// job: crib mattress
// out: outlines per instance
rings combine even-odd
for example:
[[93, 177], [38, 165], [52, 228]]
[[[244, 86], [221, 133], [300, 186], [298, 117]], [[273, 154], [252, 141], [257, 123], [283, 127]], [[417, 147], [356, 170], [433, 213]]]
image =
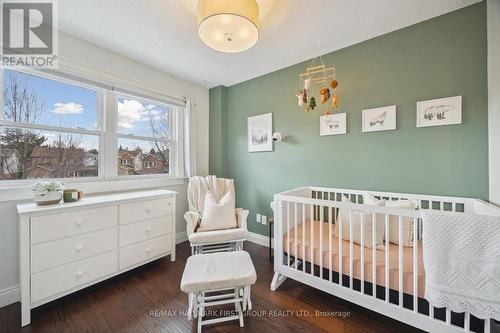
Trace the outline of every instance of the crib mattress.
[[[321, 255], [323, 259], [322, 263], [324, 268], [330, 269], [329, 250], [329, 238], [328, 223], [322, 223], [323, 232], [321, 238], [320, 229], [321, 222], [317, 221], [305, 221], [305, 255], [303, 252], [303, 224], [297, 225], [297, 237], [295, 238], [295, 229], [291, 229], [289, 234], [284, 235], [283, 249], [286, 253], [290, 244], [290, 255], [300, 259], [319, 266]], [[403, 292], [409, 294], [413, 295], [413, 247], [403, 247]], [[389, 288], [395, 290], [399, 291], [399, 245], [390, 243], [389, 248]], [[376, 284], [385, 287], [386, 283], [385, 276], [385, 248], [382, 250], [376, 250]], [[424, 298], [425, 278], [421, 241], [419, 241], [418, 248], [418, 297]], [[364, 248], [364, 277], [365, 281], [373, 283], [372, 266], [373, 268], [372, 252], [372, 248]], [[353, 242], [353, 269], [352, 276], [357, 279], [361, 279], [361, 246]], [[342, 239], [342, 273], [345, 275], [351, 275], [350, 268], [350, 242]], [[339, 272], [339, 239], [333, 235], [332, 229], [332, 265], [331, 269], [336, 272]], [[313, 244], [311, 241], [311, 222], [313, 225]], [[295, 253], [295, 239], [297, 240], [297, 253]], [[321, 251], [320, 245], [322, 237], [323, 250]], [[311, 255], [311, 244], [313, 247], [313, 258]]]

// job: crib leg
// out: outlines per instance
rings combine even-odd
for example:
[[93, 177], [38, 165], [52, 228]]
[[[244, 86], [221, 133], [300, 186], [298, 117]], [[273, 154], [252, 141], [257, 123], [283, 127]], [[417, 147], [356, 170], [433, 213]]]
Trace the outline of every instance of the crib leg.
[[275, 271], [272, 282], [270, 287], [272, 291], [274, 291], [285, 281], [287, 277]]

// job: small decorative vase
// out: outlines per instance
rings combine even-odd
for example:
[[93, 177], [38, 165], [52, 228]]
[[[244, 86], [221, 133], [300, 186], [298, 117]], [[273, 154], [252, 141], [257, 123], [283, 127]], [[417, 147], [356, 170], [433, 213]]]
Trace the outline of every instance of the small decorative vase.
[[62, 198], [62, 191], [49, 191], [45, 192], [39, 192], [41, 193], [35, 192], [34, 195], [34, 201], [37, 205], [41, 205], [56, 204], [60, 202]]

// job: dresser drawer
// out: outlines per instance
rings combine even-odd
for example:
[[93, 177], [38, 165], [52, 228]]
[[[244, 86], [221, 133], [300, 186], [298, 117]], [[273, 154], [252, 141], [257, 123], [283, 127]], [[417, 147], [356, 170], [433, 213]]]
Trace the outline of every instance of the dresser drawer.
[[44, 243], [31, 246], [31, 272], [34, 273], [61, 265], [76, 261], [99, 254], [113, 250], [117, 248], [117, 239], [116, 235], [117, 231], [116, 227], [86, 234]]
[[172, 227], [173, 219], [172, 214], [168, 216], [164, 216], [157, 218], [129, 224], [120, 227], [119, 236], [119, 242], [120, 246], [124, 246], [150, 239], [172, 232]]
[[147, 219], [168, 215], [172, 214], [173, 208], [173, 198], [162, 198], [152, 200], [142, 201], [131, 203], [121, 204], [119, 209], [120, 215], [120, 224], [126, 224]]
[[143, 262], [160, 255], [171, 251], [172, 247], [172, 237], [170, 233], [166, 235], [162, 236], [152, 239], [136, 244], [127, 246], [120, 249], [119, 258], [119, 268], [122, 269]]
[[116, 251], [112, 251], [52, 269], [44, 272], [33, 274], [31, 278], [31, 301], [36, 302], [43, 299], [87, 283], [102, 277], [113, 273], [117, 271], [117, 255]]
[[99, 207], [86, 210], [71, 211], [71, 212], [31, 217], [31, 243], [33, 244], [76, 235], [112, 227], [117, 225], [117, 206], [108, 206], [106, 207]]

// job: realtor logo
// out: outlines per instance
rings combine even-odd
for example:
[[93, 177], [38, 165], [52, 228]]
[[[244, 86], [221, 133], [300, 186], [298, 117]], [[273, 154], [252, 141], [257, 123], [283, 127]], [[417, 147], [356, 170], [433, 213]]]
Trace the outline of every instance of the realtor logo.
[[51, 1], [25, 2], [8, 1], [2, 3], [2, 65], [9, 67], [30, 67], [55, 68], [57, 57], [56, 53], [57, 39], [57, 30], [55, 16], [55, 4]]

